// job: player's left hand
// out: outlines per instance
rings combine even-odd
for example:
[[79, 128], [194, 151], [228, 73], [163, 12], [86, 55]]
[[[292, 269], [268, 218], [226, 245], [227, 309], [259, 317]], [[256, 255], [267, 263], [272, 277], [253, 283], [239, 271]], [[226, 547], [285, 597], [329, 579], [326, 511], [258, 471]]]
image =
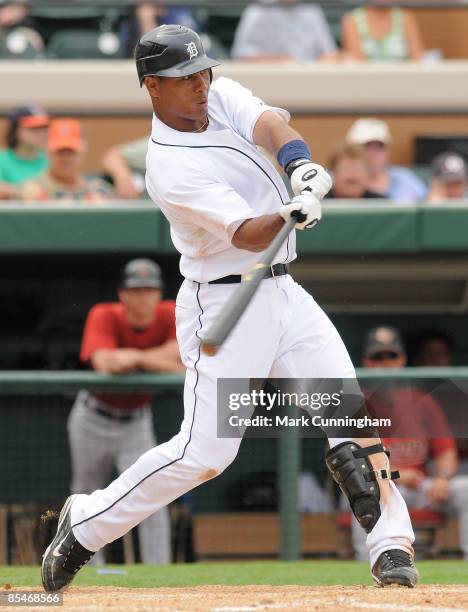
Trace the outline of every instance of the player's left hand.
[[303, 164], [297, 166], [292, 173], [290, 177], [292, 189], [295, 195], [299, 195], [305, 191], [313, 193], [318, 199], [323, 199], [330, 190], [333, 184], [331, 176], [321, 165], [305, 160]]
[[294, 227], [300, 230], [311, 228], [318, 224], [321, 219], [321, 203], [313, 193], [305, 192], [302, 194], [294, 197], [290, 203], [281, 207], [280, 212], [281, 217], [287, 222], [292, 217], [296, 217], [298, 221]]

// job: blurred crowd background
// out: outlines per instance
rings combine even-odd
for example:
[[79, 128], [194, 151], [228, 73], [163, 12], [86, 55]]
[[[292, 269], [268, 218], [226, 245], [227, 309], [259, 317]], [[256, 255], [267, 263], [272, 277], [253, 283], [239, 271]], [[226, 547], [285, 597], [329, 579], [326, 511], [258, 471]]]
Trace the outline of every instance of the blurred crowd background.
[[[3, 418], [0, 430], [0, 461], [9, 468], [0, 474], [0, 563], [36, 563], [48, 536], [39, 536], [38, 514], [69, 493], [102, 487], [113, 472], [121, 472], [140, 453], [177, 432], [182, 410], [180, 393], [102, 395], [93, 391], [48, 388], [47, 371], [94, 371], [119, 375], [135, 372], [183, 373], [175, 347], [174, 301], [181, 279], [176, 255], [163, 222], [154, 229], [154, 246], [138, 247], [152, 205], [145, 191], [145, 160], [151, 119], [149, 101], [145, 111], [119, 113], [111, 102], [98, 112], [52, 100], [51, 108], [41, 103], [46, 93], [22, 83], [22, 94], [8, 90], [11, 106], [2, 102], [2, 81], [27, 65], [39, 73], [61, 66], [90, 88], [85, 76], [104, 62], [108, 70], [131, 65], [134, 46], [141, 34], [163, 23], [179, 23], [199, 31], [208, 54], [224, 62], [220, 70], [252, 70], [266, 80], [272, 68], [284, 76], [316, 66], [336, 88], [340, 70], [360, 70], [371, 93], [376, 75], [402, 73], [410, 66], [415, 79], [425, 79], [434, 70], [462, 70], [468, 60], [468, 9], [460, 2], [374, 2], [271, 0], [255, 2], [52, 2], [0, 2], [0, 279], [0, 399]], [[406, 446], [388, 439], [417, 531], [418, 555], [455, 554], [468, 558], [468, 445], [459, 430], [460, 407], [466, 406], [465, 387], [451, 383], [450, 373], [467, 364], [468, 254], [468, 110], [439, 108], [437, 79], [421, 81], [429, 104], [422, 109], [406, 105], [406, 89], [394, 92], [399, 108], [347, 108], [347, 90], [341, 92], [343, 111], [313, 107], [313, 78], [305, 71], [295, 86], [312, 92], [291, 119], [333, 175], [334, 186], [324, 202], [324, 220], [318, 231], [331, 233], [318, 247], [312, 233], [300, 237], [298, 261], [292, 272], [326, 308], [344, 339], [357, 367], [392, 369], [395, 379], [369, 395], [370, 401], [410, 412], [419, 429], [405, 432]], [[185, 497], [142, 529], [139, 541], [130, 539], [106, 552], [108, 560], [140, 560], [150, 563], [235, 556], [274, 556], [278, 554], [279, 467], [275, 440], [246, 440], [236, 464], [226, 474]], [[298, 507], [303, 518], [303, 554], [365, 557], [364, 546], [323, 467], [324, 440], [304, 440], [301, 450]], [[397, 377], [407, 367], [448, 368], [439, 378], [422, 375], [417, 383]], [[25, 388], [8, 393], [8, 372], [30, 372]], [[136, 215], [133, 225], [127, 215], [118, 227], [100, 217], [112, 211]], [[90, 220], [81, 232], [79, 211], [95, 215], [97, 231]], [[428, 413], [439, 426], [437, 439], [425, 425]], [[41, 209], [58, 215], [56, 225], [35, 213]], [[68, 246], [68, 230], [74, 230], [73, 246]], [[282, 89], [283, 82], [275, 82], [271, 91]]]
[[[201, 34], [208, 53], [222, 61], [281, 63], [286, 71], [292, 62], [350, 64], [358, 62], [389, 63], [413, 61], [428, 65], [448, 59], [468, 57], [468, 45], [449, 43], [440, 33], [454, 24], [448, 10], [439, 9], [432, 18], [418, 19], [418, 13], [385, 1], [370, 3], [307, 3], [291, 0], [212, 5], [184, 5], [149, 1], [109, 4], [24, 2], [0, 2], [0, 60], [93, 60], [131, 58], [136, 41], [146, 31], [163, 23], [177, 23], [191, 27]], [[3, 150], [0, 154], [0, 200], [43, 201], [53, 199], [100, 203], [114, 199], [146, 197], [143, 178], [147, 138], [137, 139], [109, 148], [91, 169], [86, 162], [86, 135], [76, 121], [56, 122], [47, 110], [32, 106], [36, 100], [20, 100], [7, 116]], [[321, 162], [329, 166], [335, 177], [335, 188], [330, 197], [342, 199], [386, 198], [396, 202], [417, 202], [436, 203], [449, 199], [464, 199], [467, 187], [466, 143], [455, 134], [436, 143], [421, 144], [414, 155], [412, 167], [407, 169], [391, 164], [392, 134], [385, 120], [369, 117], [352, 124], [341, 136], [341, 141], [330, 142]], [[74, 138], [60, 144], [59, 132], [73, 131]], [[83, 165], [91, 172], [91, 179], [82, 174]], [[347, 8], [347, 4], [360, 4], [354, 8]], [[462, 19], [458, 29], [462, 38]]]

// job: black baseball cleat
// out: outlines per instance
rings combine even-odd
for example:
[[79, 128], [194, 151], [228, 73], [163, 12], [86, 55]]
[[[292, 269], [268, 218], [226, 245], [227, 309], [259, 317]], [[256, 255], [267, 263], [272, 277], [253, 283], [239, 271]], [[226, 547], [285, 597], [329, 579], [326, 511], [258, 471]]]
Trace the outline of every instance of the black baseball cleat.
[[405, 551], [398, 549], [392, 549], [383, 552], [379, 557], [372, 569], [372, 576], [377, 585], [382, 587], [394, 584], [413, 588], [419, 582], [419, 573], [414, 564], [413, 557]]
[[73, 534], [71, 527], [71, 505], [76, 495], [72, 495], [67, 498], [60, 513], [56, 535], [46, 550], [43, 556], [41, 576], [44, 589], [48, 592], [59, 591], [71, 583], [79, 569], [90, 560], [94, 553], [84, 548], [76, 539]]

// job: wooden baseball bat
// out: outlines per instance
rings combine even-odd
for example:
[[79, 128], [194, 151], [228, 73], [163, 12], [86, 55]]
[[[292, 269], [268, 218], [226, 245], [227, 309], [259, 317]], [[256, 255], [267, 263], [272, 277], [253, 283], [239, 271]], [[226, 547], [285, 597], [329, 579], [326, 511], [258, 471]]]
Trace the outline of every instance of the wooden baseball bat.
[[270, 267], [274, 258], [282, 245], [289, 235], [298, 221], [296, 217], [291, 217], [284, 225], [264, 252], [258, 263], [245, 275], [237, 290], [229, 301], [224, 307], [216, 320], [212, 326], [202, 338], [202, 349], [204, 353], [211, 356], [216, 354], [239, 320], [253, 296], [260, 283], [263, 278], [266, 268]]

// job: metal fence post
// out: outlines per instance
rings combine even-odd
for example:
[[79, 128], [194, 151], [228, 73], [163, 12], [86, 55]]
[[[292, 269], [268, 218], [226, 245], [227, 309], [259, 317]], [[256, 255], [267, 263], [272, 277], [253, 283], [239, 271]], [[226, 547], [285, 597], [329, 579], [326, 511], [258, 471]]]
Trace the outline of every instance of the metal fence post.
[[281, 432], [281, 436], [278, 440], [278, 466], [279, 515], [280, 527], [280, 556], [282, 560], [297, 560], [300, 556], [300, 524], [298, 492], [298, 484], [300, 469], [300, 456], [301, 442], [298, 427], [290, 427]]

